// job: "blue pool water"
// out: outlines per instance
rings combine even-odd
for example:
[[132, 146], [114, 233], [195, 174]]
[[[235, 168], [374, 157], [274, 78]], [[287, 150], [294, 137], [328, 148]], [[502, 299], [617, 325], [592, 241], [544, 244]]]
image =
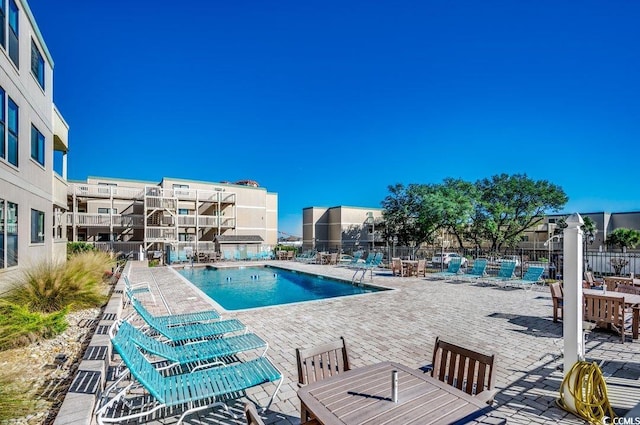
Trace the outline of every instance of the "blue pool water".
[[360, 287], [336, 280], [272, 267], [244, 267], [240, 268], [225, 268], [185, 269], [177, 271], [219, 304], [226, 310], [237, 310], [321, 299], [380, 291], [382, 289], [370, 287]]

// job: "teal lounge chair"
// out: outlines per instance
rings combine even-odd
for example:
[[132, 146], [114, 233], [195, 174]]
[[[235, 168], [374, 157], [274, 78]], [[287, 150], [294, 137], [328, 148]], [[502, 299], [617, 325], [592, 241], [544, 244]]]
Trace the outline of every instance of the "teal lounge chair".
[[375, 254], [370, 253], [367, 258], [368, 261], [371, 257], [371, 262], [364, 261], [366, 262], [361, 264], [360, 263], [352, 267], [356, 270], [352, 278], [352, 282], [355, 282], [357, 279], [357, 274], [362, 271], [362, 275], [360, 277], [359, 282], [362, 282], [367, 271], [370, 271], [371, 275], [371, 279], [373, 279], [373, 269], [379, 267], [382, 262], [384, 256], [383, 252], [379, 252]]
[[145, 334], [127, 322], [123, 321], [115, 324], [109, 329], [112, 340], [116, 332], [129, 339], [146, 352], [172, 362], [161, 369], [168, 369], [174, 366], [185, 366], [190, 372], [202, 368], [211, 367], [215, 365], [225, 365], [218, 359], [229, 356], [242, 352], [263, 349], [260, 357], [264, 356], [268, 348], [268, 344], [256, 335], [252, 333], [248, 333], [230, 337], [209, 339], [189, 344], [180, 344], [176, 345], [168, 344]]
[[143, 293], [148, 294], [153, 299], [154, 305], [157, 305], [155, 297], [152, 291], [149, 283], [145, 281], [134, 284], [131, 283], [127, 275], [123, 275], [125, 286], [125, 293], [130, 301], [139, 294]]
[[544, 272], [544, 267], [534, 266], [530, 266], [527, 270], [521, 279], [508, 280], [504, 282], [506, 286], [507, 285], [514, 287], [520, 287], [526, 290], [532, 290], [534, 286], [539, 283]]
[[461, 265], [462, 259], [459, 257], [455, 258], [451, 258], [449, 262], [447, 270], [442, 272], [433, 273], [428, 276], [431, 278], [436, 278], [440, 279], [453, 277], [457, 276], [460, 272]]
[[217, 321], [221, 318], [220, 314], [215, 310], [206, 310], [197, 312], [156, 316], [151, 315], [142, 305], [138, 299], [132, 305], [138, 314], [142, 317], [146, 315], [152, 317], [154, 322], [162, 326], [180, 326], [189, 324], [202, 323]]
[[471, 281], [483, 278], [485, 276], [487, 264], [487, 260], [483, 258], [475, 259], [471, 270], [467, 273], [460, 274], [456, 276], [456, 280], [467, 280]]
[[355, 252], [354, 252], [351, 260], [345, 263], [339, 264], [339, 267], [351, 267], [356, 266], [359, 262], [360, 258], [362, 257], [363, 253], [362, 251], [357, 251]]
[[[96, 410], [96, 417], [98, 424], [125, 422], [142, 418], [162, 409], [166, 412], [183, 412], [176, 423], [181, 424], [187, 415], [216, 406], [222, 407], [227, 412], [228, 408], [223, 400], [237, 399], [245, 394], [245, 390], [270, 382], [279, 382], [265, 409], [269, 407], [282, 383], [282, 374], [266, 356], [242, 362], [195, 371], [191, 373], [164, 375], [153, 366], [144, 356], [133, 341], [123, 333], [118, 332], [112, 339], [113, 348], [120, 356], [129, 371], [120, 376], [109, 388], [104, 391]], [[130, 393], [136, 382], [145, 389], [148, 395], [140, 394], [139, 390]], [[132, 381], [122, 388], [124, 380], [130, 376]], [[114, 396], [110, 398], [111, 392], [115, 392]]]
[[168, 325], [162, 321], [157, 321], [155, 316], [151, 315], [142, 305], [138, 300], [133, 299], [132, 304], [137, 312], [151, 328], [164, 337], [171, 341], [176, 342], [194, 340], [199, 340], [234, 332], [242, 331], [246, 331], [245, 325], [237, 319], [233, 319], [206, 323], [187, 323]]
[[503, 261], [499, 270], [497, 276], [483, 279], [483, 282], [489, 284], [493, 283], [502, 286], [506, 282], [513, 279], [516, 266], [516, 261]]

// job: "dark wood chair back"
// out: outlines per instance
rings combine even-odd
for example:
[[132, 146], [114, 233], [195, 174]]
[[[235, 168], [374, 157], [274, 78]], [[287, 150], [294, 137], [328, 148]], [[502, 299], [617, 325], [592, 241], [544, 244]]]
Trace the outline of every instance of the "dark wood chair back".
[[338, 341], [307, 349], [296, 349], [296, 354], [298, 370], [298, 385], [306, 385], [340, 373], [351, 369], [346, 344], [344, 338], [340, 337]]
[[619, 283], [616, 287], [616, 292], [625, 293], [629, 294], [640, 295], [640, 286]]
[[552, 298], [553, 306], [553, 321], [556, 322], [562, 317], [563, 307], [563, 293], [561, 284], [559, 282], [555, 282], [549, 286]]
[[[494, 365], [495, 355], [487, 355], [441, 340], [438, 336], [435, 343], [432, 362], [432, 376], [439, 380], [455, 387], [471, 395], [477, 395], [487, 390], [491, 390], [495, 385]], [[486, 402], [492, 401], [492, 398]]]
[[252, 403], [245, 403], [244, 409], [247, 425], [265, 425], [258, 413], [255, 407]]
[[616, 297], [604, 295], [599, 295], [583, 294], [584, 306], [583, 320], [596, 323], [598, 326], [609, 325], [621, 334], [623, 344], [625, 341], [625, 303], [623, 297]]

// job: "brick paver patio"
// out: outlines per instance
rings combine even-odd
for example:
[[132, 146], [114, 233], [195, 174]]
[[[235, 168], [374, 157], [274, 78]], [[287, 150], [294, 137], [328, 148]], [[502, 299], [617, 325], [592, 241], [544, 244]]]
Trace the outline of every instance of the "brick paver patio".
[[[344, 336], [347, 342], [353, 367], [389, 360], [419, 368], [429, 364], [435, 337], [440, 336], [497, 353], [497, 397], [493, 410], [478, 419], [477, 423], [496, 424], [562, 423], [581, 424], [585, 422], [556, 407], [555, 403], [562, 378], [560, 353], [562, 346], [562, 323], [552, 323], [551, 299], [546, 289], [528, 291], [420, 278], [392, 277], [389, 272], [381, 271], [375, 274], [371, 283], [395, 289], [377, 293], [234, 312], [223, 311], [223, 318], [237, 318], [269, 343], [268, 355], [283, 373], [284, 382], [271, 407], [263, 416], [267, 424], [299, 424], [299, 403], [297, 395], [296, 347], [310, 347]], [[598, 330], [588, 336], [586, 347], [588, 360], [603, 361], [603, 370], [611, 381], [621, 382], [625, 391], [610, 386], [610, 400], [615, 409], [622, 413], [640, 398], [640, 341], [621, 343], [619, 336]], [[159, 305], [146, 304], [157, 314], [178, 313], [219, 307], [170, 268], [132, 267], [131, 278], [132, 282], [151, 281]], [[353, 272], [340, 267], [273, 261], [270, 265], [350, 280]], [[243, 419], [234, 419], [218, 410], [191, 415], [185, 422], [195, 424], [243, 424]], [[252, 399], [265, 404], [275, 388], [271, 383], [248, 392]], [[239, 416], [245, 399], [241, 399], [229, 405]], [[167, 424], [175, 423], [178, 417], [166, 417], [153, 422]]]

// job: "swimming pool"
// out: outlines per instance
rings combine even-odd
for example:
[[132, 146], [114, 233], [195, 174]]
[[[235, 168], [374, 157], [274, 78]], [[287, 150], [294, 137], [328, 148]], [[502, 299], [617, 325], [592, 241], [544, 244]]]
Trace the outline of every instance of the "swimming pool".
[[235, 310], [269, 306], [374, 292], [386, 289], [367, 286], [356, 286], [349, 283], [329, 278], [272, 267], [259, 267], [187, 269], [177, 270], [180, 274], [227, 310]]

